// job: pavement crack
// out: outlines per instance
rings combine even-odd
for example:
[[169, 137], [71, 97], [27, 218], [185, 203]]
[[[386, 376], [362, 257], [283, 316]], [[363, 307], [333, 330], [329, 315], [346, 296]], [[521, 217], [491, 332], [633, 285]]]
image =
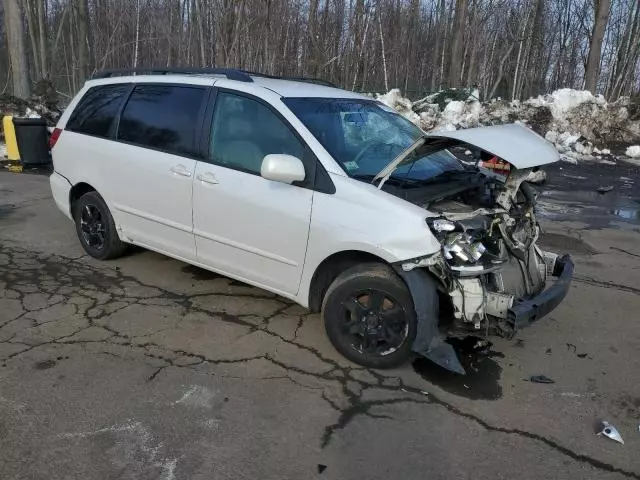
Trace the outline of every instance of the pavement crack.
[[635, 257], [640, 258], [640, 254], [637, 254], [626, 250], [621, 248], [611, 246], [610, 249], [616, 251], [629, 255]]
[[577, 275], [573, 277], [573, 281], [575, 282], [598, 287], [613, 289], [640, 295], [640, 288], [637, 288], [622, 284], [597, 280], [591, 277]]

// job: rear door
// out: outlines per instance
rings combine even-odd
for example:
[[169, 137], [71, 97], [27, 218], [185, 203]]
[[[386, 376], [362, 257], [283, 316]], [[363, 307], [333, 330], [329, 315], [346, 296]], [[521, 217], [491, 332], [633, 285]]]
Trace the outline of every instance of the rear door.
[[158, 83], [136, 85], [123, 109], [116, 131], [116, 141], [111, 144], [100, 174], [105, 177], [105, 193], [126, 239], [138, 244], [185, 259], [195, 259], [195, 246], [192, 228], [192, 192], [196, 161], [198, 157], [196, 146], [210, 89], [203, 86]]
[[[213, 269], [267, 288], [292, 295], [297, 292], [305, 257], [312, 208], [313, 190], [309, 188], [315, 174], [315, 158], [311, 162], [312, 153], [286, 121], [273, 107], [256, 98], [235, 92], [219, 90], [216, 96], [209, 144], [205, 148], [208, 157], [206, 162], [198, 162], [195, 173], [193, 218], [198, 260]], [[285, 184], [264, 179], [260, 175], [261, 162], [266, 154], [284, 153], [299, 157], [305, 165], [307, 177], [301, 184]]]

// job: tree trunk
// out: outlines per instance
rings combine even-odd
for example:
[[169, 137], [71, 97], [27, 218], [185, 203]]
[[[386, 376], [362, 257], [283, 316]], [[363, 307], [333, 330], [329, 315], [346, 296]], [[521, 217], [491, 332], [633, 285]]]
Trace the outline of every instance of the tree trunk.
[[76, 0], [77, 2], [78, 43], [78, 63], [77, 84], [81, 85], [85, 80], [90, 67], [89, 62], [88, 33], [88, 15], [87, 0]]
[[4, 0], [4, 6], [5, 26], [7, 34], [7, 42], [12, 69], [13, 89], [13, 95], [20, 98], [26, 99], [30, 97], [31, 93], [29, 71], [25, 43], [25, 36], [23, 19], [22, 14], [18, 0]]
[[46, 2], [42, 1], [37, 3], [37, 16], [38, 20], [39, 42], [40, 64], [42, 78], [47, 78], [49, 75], [48, 70], [47, 53], [47, 41], [48, 37], [45, 19], [46, 13]]
[[610, 9], [610, 0], [594, 0], [595, 4], [594, 6], [595, 18], [593, 29], [591, 35], [591, 39], [588, 58], [585, 73], [585, 89], [590, 91], [596, 94], [598, 76], [600, 67], [601, 54], [602, 44], [608, 20]]
[[449, 70], [449, 87], [457, 87], [461, 85], [461, 67], [463, 60], [462, 55], [464, 32], [466, 20], [468, 0], [456, 0], [455, 14], [453, 28], [453, 35], [451, 52]]
[[445, 8], [445, 0], [440, 0], [437, 10], [435, 24], [439, 26], [436, 31], [436, 41], [434, 51], [432, 66], [432, 71], [430, 87], [430, 91], [435, 91], [436, 87], [441, 85], [443, 79], [437, 75], [440, 70], [440, 58], [441, 44], [444, 40], [446, 29], [446, 23], [444, 14]]

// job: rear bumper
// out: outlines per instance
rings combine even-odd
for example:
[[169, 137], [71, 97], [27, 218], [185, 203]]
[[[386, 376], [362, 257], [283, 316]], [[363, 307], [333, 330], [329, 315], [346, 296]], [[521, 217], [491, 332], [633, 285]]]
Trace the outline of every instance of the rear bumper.
[[54, 171], [51, 175], [49, 179], [53, 198], [59, 209], [68, 217], [72, 220], [72, 215], [70, 209], [70, 196], [71, 184], [65, 177]]
[[567, 254], [556, 259], [553, 276], [558, 278], [553, 285], [536, 296], [530, 299], [520, 301], [513, 305], [508, 311], [507, 321], [514, 331], [527, 326], [545, 316], [557, 307], [565, 297], [569, 289], [573, 275], [574, 269], [574, 264], [570, 256]]

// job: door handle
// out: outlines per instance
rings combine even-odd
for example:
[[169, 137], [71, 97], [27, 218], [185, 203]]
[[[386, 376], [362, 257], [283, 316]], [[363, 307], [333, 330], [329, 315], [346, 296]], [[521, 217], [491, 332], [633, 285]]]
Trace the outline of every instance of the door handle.
[[183, 165], [178, 165], [171, 168], [170, 171], [175, 174], [178, 175], [185, 177], [191, 177], [192, 173], [186, 169], [187, 168]]
[[197, 175], [196, 179], [204, 183], [213, 184], [217, 184], [219, 183], [215, 176], [210, 172], [205, 172], [207, 173]]

